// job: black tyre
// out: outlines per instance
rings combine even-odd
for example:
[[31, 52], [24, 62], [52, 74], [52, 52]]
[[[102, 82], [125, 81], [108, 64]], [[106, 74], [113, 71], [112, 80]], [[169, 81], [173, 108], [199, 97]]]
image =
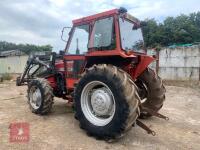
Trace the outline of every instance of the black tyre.
[[[136, 82], [135, 82], [138, 87], [139, 91], [138, 92], [142, 101], [143, 100], [141, 105], [146, 108], [157, 112], [162, 108], [165, 97], [166, 90], [162, 81], [162, 80], [152, 69], [148, 68], [138, 77], [138, 78]], [[140, 118], [144, 119], [147, 118], [151, 117], [151, 114], [150, 114], [146, 112], [141, 110]]]
[[42, 79], [38, 78], [39, 79], [35, 79], [28, 84], [28, 91], [27, 89], [28, 95], [28, 103], [32, 112], [40, 115], [44, 115], [50, 112], [53, 104], [53, 92], [52, 87], [51, 87], [46, 79]]
[[138, 106], [139, 102], [139, 98], [134, 82], [130, 78], [128, 74], [122, 70], [114, 66], [102, 64], [103, 65], [95, 65], [88, 70], [83, 76], [80, 80], [75, 90], [75, 97], [74, 95], [75, 103], [75, 117], [80, 123], [80, 127], [85, 130], [89, 135], [94, 136], [100, 139], [104, 139], [108, 140], [120, 137], [126, 133], [131, 128], [133, 124], [136, 120], [139, 115], [139, 108]]
[[20, 86], [20, 77], [17, 77], [16, 80], [16, 86]]

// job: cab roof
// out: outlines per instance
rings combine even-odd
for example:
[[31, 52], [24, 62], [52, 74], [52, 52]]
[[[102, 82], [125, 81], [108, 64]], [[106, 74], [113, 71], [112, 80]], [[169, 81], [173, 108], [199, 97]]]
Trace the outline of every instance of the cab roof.
[[91, 22], [103, 17], [106, 17], [120, 14], [124, 14], [126, 18], [133, 22], [137, 23], [141, 22], [138, 19], [127, 13], [127, 9], [126, 9], [122, 7], [118, 8], [120, 9], [114, 9], [100, 13], [92, 15], [85, 17], [81, 17], [83, 18], [76, 19], [72, 21], [73, 25], [76, 25], [74, 26], [78, 25]]
[[100, 13], [93, 15], [85, 17], [78, 19], [76, 19], [72, 21], [74, 25], [75, 24], [76, 25], [77, 24], [81, 24], [85, 22], [90, 22], [99, 18], [100, 18], [113, 15], [118, 14], [124, 12], [124, 13], [128, 11], [124, 8], [119, 8], [121, 9], [114, 9]]

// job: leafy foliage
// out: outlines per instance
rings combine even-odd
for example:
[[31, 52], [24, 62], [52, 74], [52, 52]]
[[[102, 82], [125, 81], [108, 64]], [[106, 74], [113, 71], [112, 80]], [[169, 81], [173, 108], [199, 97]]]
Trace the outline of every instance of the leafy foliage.
[[144, 39], [147, 47], [167, 46], [170, 45], [177, 43], [175, 44], [182, 44], [189, 43], [200, 42], [200, 12], [196, 12], [198, 13], [192, 13], [188, 15], [183, 14], [179, 16], [175, 17], [168, 17], [162, 22], [164, 23], [158, 23], [153, 19], [146, 19], [145, 21], [147, 22], [147, 26], [144, 26], [143, 29]]
[[52, 51], [52, 46], [50, 45], [37, 46], [32, 44], [19, 44], [11, 43], [3, 41], [0, 41], [0, 52], [2, 51], [13, 50], [18, 49], [27, 54], [31, 53], [32, 52], [39, 52], [48, 51]]

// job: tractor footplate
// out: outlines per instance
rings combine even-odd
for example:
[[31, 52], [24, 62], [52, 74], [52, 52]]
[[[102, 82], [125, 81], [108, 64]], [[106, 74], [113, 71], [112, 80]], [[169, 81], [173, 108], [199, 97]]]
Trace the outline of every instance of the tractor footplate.
[[146, 131], [147, 131], [148, 134], [152, 134], [154, 137], [156, 134], [156, 132], [152, 130], [147, 126], [143, 123], [137, 119], [136, 122], [136, 124]]
[[161, 114], [153, 110], [143, 107], [142, 106], [142, 110], [152, 115], [153, 116], [163, 119], [168, 121], [170, 119], [168, 117]]

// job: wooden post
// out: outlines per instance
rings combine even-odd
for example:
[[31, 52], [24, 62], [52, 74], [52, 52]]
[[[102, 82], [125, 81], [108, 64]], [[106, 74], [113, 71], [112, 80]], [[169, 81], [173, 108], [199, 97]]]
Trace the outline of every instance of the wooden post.
[[200, 66], [199, 68], [199, 82], [200, 80]]
[[159, 51], [160, 50], [156, 49], [156, 71], [157, 75], [159, 71]]

